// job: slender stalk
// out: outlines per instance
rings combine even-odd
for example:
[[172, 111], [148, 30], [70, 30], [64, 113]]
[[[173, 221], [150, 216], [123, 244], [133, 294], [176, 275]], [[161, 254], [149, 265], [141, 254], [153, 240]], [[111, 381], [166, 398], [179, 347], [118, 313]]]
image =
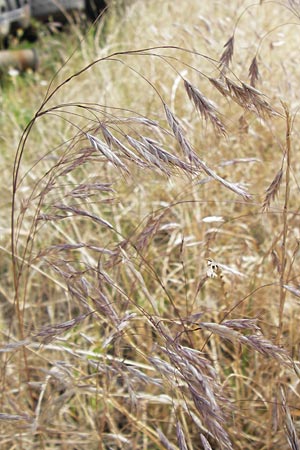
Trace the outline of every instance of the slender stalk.
[[283, 285], [286, 283], [287, 263], [286, 248], [288, 229], [288, 209], [290, 194], [290, 177], [291, 155], [291, 117], [287, 105], [284, 103], [282, 103], [285, 112], [286, 122], [286, 167], [285, 190], [284, 203], [282, 215], [283, 224], [282, 227], [282, 243], [280, 281], [280, 292], [278, 322], [278, 329], [276, 341], [278, 344], [282, 335], [284, 318], [283, 320], [284, 311], [284, 307], [286, 298], [286, 291]]

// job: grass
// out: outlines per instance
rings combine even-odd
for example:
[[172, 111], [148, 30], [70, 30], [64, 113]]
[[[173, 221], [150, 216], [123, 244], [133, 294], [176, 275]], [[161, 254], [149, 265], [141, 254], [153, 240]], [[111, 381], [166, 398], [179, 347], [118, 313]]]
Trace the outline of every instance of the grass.
[[[300, 13], [296, 3], [238, 2], [227, 6], [208, 1], [199, 11], [198, 2], [129, 2], [122, 17], [113, 8], [103, 24], [83, 40], [78, 28], [74, 38], [76, 52], [61, 55], [65, 62], [45, 88], [41, 80], [49, 75], [49, 69], [26, 80], [15, 80], [20, 93], [16, 99], [13, 88], [2, 92], [4, 107], [1, 120], [6, 124], [2, 139], [3, 184], [1, 230], [1, 322], [2, 326], [1, 365], [1, 448], [48, 449], [248, 449], [300, 449], [297, 433], [299, 429], [299, 292], [298, 122], [297, 37]], [[107, 34], [104, 42], [102, 28]]]

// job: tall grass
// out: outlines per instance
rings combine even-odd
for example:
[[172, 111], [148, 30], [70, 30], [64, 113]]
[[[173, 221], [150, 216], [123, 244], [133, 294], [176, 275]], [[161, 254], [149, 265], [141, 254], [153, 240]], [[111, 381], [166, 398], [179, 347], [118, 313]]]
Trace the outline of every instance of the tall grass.
[[260, 2], [256, 4], [236, 2], [228, 6], [206, 1], [200, 12], [198, 2], [153, 1], [129, 3], [122, 19], [111, 10], [104, 29], [109, 30], [104, 47], [99, 30], [84, 40], [51, 81], [19, 141], [12, 168], [11, 243], [9, 247], [8, 205], [3, 223], [3, 277], [1, 393], [1, 448], [136, 449], [300, 449], [298, 438], [299, 281], [298, 180], [298, 89], [295, 60], [300, 13], [297, 2]]

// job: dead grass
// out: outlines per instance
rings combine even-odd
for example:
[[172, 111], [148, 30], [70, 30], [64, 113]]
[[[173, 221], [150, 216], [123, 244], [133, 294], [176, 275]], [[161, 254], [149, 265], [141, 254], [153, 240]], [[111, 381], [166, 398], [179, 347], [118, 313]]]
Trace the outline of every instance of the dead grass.
[[[297, 116], [299, 94], [295, 60], [299, 22], [296, 2], [248, 5], [235, 2], [227, 6], [208, 1], [199, 12], [197, 2], [155, 2], [133, 2], [119, 24], [113, 13], [107, 26], [110, 31], [105, 46], [99, 46], [99, 32], [85, 40], [49, 85], [48, 92], [36, 90], [34, 113], [20, 140], [14, 161], [10, 150], [17, 147], [16, 112], [6, 109], [7, 128], [3, 138], [5, 165], [3, 195], [1, 287], [1, 448], [48, 449], [245, 449], [299, 449], [299, 308], [298, 145]], [[13, 173], [13, 190], [8, 186]]]

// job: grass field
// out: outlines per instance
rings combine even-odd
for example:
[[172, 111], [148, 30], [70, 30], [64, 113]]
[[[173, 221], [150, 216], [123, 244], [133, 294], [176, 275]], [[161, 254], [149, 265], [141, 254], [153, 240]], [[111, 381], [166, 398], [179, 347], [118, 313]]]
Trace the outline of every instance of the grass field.
[[300, 340], [299, 191], [299, 45], [300, 5], [294, 0], [279, 2], [218, 2], [138, 0], [121, 7], [114, 1], [107, 16], [89, 31], [76, 27], [70, 35], [44, 36], [40, 72], [13, 79], [2, 88], [1, 145], [2, 188], [0, 225], [1, 229], [1, 372], [0, 449], [133, 449], [138, 450], [191, 449], [299, 449], [299, 361]]

